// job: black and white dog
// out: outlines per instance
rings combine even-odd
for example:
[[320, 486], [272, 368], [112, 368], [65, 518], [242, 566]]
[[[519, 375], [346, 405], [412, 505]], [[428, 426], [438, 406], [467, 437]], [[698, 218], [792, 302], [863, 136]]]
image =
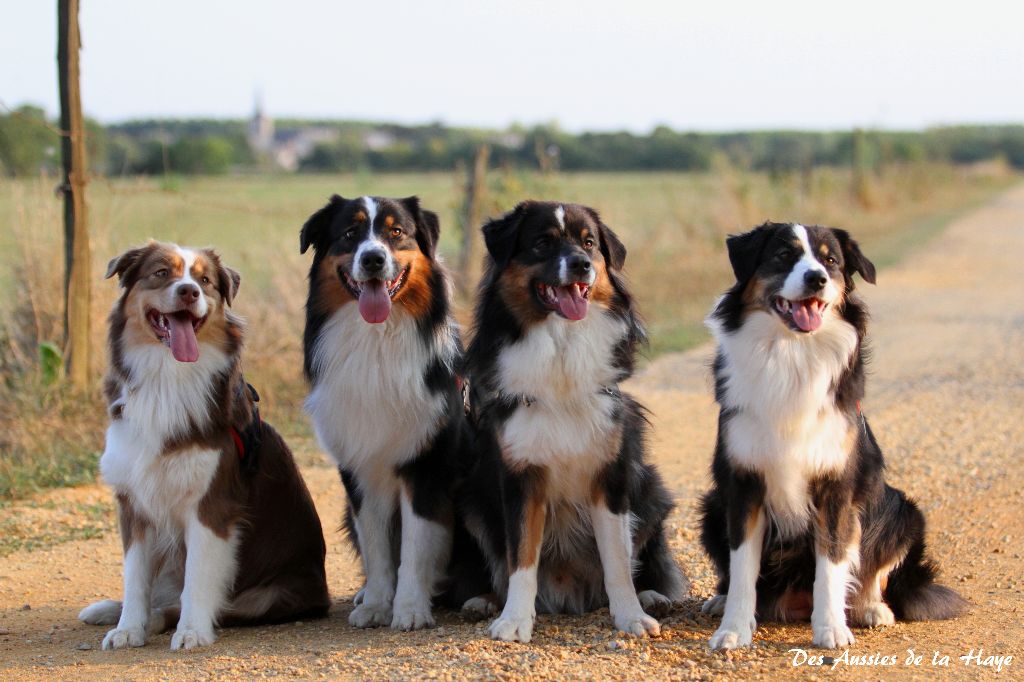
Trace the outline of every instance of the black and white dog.
[[362, 559], [366, 581], [348, 621], [359, 628], [386, 625], [408, 631], [433, 625], [432, 598], [442, 587], [453, 543], [454, 521], [453, 489], [468, 452], [469, 433], [458, 378], [461, 348], [457, 326], [450, 313], [448, 278], [435, 253], [440, 228], [436, 214], [422, 209], [417, 198], [393, 199], [366, 196], [349, 200], [334, 195], [328, 204], [311, 216], [301, 231], [301, 252], [313, 247], [304, 339], [305, 373], [312, 387], [306, 405], [321, 444], [337, 463], [348, 497], [346, 527]]
[[704, 604], [704, 611], [722, 615], [722, 622], [709, 643], [716, 650], [750, 645], [757, 618], [787, 620], [810, 618], [816, 647], [845, 647], [855, 640], [847, 624], [847, 610], [854, 625], [873, 626], [893, 624], [895, 618], [910, 620], [953, 618], [965, 604], [954, 591], [935, 583], [936, 567], [925, 555], [925, 519], [915, 503], [884, 481], [884, 457], [860, 409], [865, 383], [864, 341], [868, 316], [864, 304], [854, 292], [854, 274], [874, 284], [876, 269], [845, 230], [769, 222], [749, 232], [726, 240], [736, 283], [720, 300], [707, 320], [719, 346], [713, 370], [720, 412], [717, 444], [712, 467], [713, 487], [703, 500], [702, 543], [717, 567], [720, 593]]
[[580, 205], [530, 201], [483, 227], [489, 258], [475, 315], [475, 335], [467, 354], [472, 379], [473, 407], [478, 427], [479, 461], [462, 497], [466, 526], [482, 547], [492, 573], [493, 589], [505, 600], [503, 613], [489, 626], [492, 638], [530, 642], [536, 611], [582, 613], [608, 604], [616, 629], [638, 636], [659, 633], [659, 622], [647, 614], [665, 609], [684, 593], [684, 581], [669, 552], [663, 530], [664, 519], [674, 505], [655, 468], [644, 460], [646, 421], [642, 407], [617, 386], [633, 372], [635, 349], [645, 336], [620, 271], [627, 251], [594, 210]]

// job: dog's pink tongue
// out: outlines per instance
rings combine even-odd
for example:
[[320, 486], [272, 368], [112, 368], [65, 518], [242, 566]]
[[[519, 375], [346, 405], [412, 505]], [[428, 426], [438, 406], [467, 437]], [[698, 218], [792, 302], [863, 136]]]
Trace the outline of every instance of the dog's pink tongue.
[[817, 299], [811, 298], [793, 303], [792, 318], [799, 328], [806, 332], [816, 331], [821, 325], [822, 321], [820, 303]]
[[589, 301], [581, 295], [579, 285], [575, 284], [570, 285], [555, 287], [556, 296], [558, 309], [561, 314], [568, 319], [576, 321], [581, 320], [587, 315]]
[[387, 320], [391, 307], [391, 300], [384, 283], [382, 280], [368, 280], [362, 284], [362, 288], [359, 298], [359, 310], [364, 320], [370, 323], [381, 323]]
[[199, 357], [199, 350], [191, 316], [184, 311], [167, 316], [170, 335], [170, 346], [173, 356], [180, 362], [196, 362]]

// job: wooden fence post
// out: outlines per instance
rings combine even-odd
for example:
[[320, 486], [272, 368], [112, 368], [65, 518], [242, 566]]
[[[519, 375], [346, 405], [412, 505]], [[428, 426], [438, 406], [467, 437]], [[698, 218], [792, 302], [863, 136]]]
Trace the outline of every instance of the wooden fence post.
[[58, 0], [58, 66], [61, 112], [63, 180], [65, 247], [65, 358], [67, 375], [76, 389], [84, 390], [88, 387], [90, 374], [89, 368], [91, 272], [91, 260], [86, 218], [85, 188], [87, 179], [85, 134], [79, 86], [79, 60], [81, 45], [79, 21], [79, 0]]
[[486, 180], [490, 151], [489, 145], [481, 145], [477, 149], [473, 166], [468, 178], [466, 188], [466, 195], [463, 213], [463, 236], [461, 252], [459, 285], [462, 295], [470, 299], [482, 273], [483, 245], [480, 229], [483, 217], [486, 188]]

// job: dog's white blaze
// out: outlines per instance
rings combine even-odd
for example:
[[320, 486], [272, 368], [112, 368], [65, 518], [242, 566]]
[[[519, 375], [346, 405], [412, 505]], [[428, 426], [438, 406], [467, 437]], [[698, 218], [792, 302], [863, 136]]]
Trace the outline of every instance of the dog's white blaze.
[[594, 504], [589, 510], [603, 570], [605, 587], [609, 600], [610, 613], [617, 628], [629, 632], [633, 623], [641, 623], [648, 618], [640, 604], [633, 581], [633, 574], [635, 566], [632, 539], [632, 516], [628, 514], [614, 514], [603, 504]]
[[[366, 324], [355, 306], [346, 305], [334, 313], [321, 329], [312, 352], [318, 378], [305, 404], [322, 447], [337, 463], [353, 473], [367, 495], [390, 494], [393, 505], [398, 505], [396, 467], [414, 459], [436, 433], [445, 408], [444, 396], [430, 393], [425, 385], [424, 373], [432, 357], [431, 350], [419, 335], [416, 320], [400, 306], [394, 307], [385, 323], [374, 325]], [[450, 344], [436, 349], [438, 355], [449, 360], [455, 355], [453, 338], [449, 335], [437, 335], [434, 342]]]
[[397, 265], [390, 249], [378, 236], [374, 228], [375, 220], [378, 210], [378, 205], [373, 197], [365, 196], [360, 198], [367, 212], [367, 220], [369, 228], [365, 239], [359, 244], [353, 258], [352, 273], [353, 278], [358, 281], [363, 281], [370, 278], [364, 271], [361, 264], [361, 256], [368, 251], [381, 251], [385, 257], [385, 264], [383, 272], [384, 279], [390, 280], [397, 276]]
[[566, 229], [565, 222], [565, 211], [564, 206], [560, 205], [555, 208], [554, 214], [557, 222], [559, 226], [560, 231], [564, 234]]
[[424, 518], [414, 512], [411, 498], [403, 486], [400, 495], [400, 507], [402, 523], [400, 562], [394, 604], [394, 617], [393, 626], [400, 629], [408, 629], [434, 623], [431, 614], [431, 598], [434, 590], [443, 576], [451, 545], [451, 533], [443, 525]]
[[609, 451], [617, 442], [612, 432], [615, 427], [611, 417], [616, 401], [601, 390], [614, 384], [617, 372], [611, 363], [613, 347], [627, 334], [625, 324], [600, 307], [593, 305], [590, 314], [582, 320], [573, 322], [552, 314], [544, 322], [534, 325], [520, 341], [502, 349], [498, 361], [499, 386], [506, 394], [527, 396], [533, 400], [532, 405], [519, 407], [503, 426], [499, 436], [507, 462], [555, 467], [559, 473], [548, 483], [565, 488], [548, 492], [569, 495], [589, 494], [589, 487], [579, 484], [616, 453]]
[[568, 270], [567, 258], [563, 256], [559, 260], [559, 281], [562, 285], [569, 283]]
[[813, 335], [795, 335], [778, 322], [771, 313], [761, 311], [750, 314], [736, 332], [726, 332], [713, 317], [707, 321], [725, 361], [721, 373], [725, 381], [723, 407], [738, 411], [724, 425], [728, 456], [736, 466], [756, 471], [765, 476], [767, 509], [785, 535], [805, 530], [810, 514], [809, 481], [820, 474], [842, 470], [855, 441], [849, 419], [835, 408], [832, 387], [847, 367], [857, 345], [856, 330], [830, 307], [821, 328]]
[[750, 645], [756, 624], [755, 620], [756, 600], [756, 584], [760, 571], [763, 538], [766, 528], [766, 517], [764, 511], [758, 511], [752, 530], [738, 548], [730, 551], [728, 592], [721, 624], [710, 640], [710, 645], [712, 649], [731, 648]]
[[499, 640], [529, 642], [532, 636], [532, 631], [535, 615], [535, 603], [537, 591], [537, 563], [529, 567], [517, 569], [509, 577], [508, 595], [501, 615], [489, 627], [492, 638]]
[[830, 304], [835, 302], [839, 296], [839, 289], [832, 280], [823, 264], [816, 259], [812, 250], [806, 228], [796, 223], [792, 228], [795, 235], [799, 240], [803, 250], [803, 254], [786, 278], [779, 295], [792, 301], [805, 299], [805, 283], [804, 278], [807, 272], [818, 272], [825, 276], [827, 281], [824, 290], [818, 294], [821, 299]]

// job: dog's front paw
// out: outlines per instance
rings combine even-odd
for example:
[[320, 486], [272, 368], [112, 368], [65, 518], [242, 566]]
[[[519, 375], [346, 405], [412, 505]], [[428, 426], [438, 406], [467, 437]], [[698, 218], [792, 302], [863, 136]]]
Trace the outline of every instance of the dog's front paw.
[[723, 623], [714, 634], [709, 643], [710, 648], [714, 650], [721, 650], [732, 649], [749, 646], [752, 642], [753, 633], [756, 628], [756, 622], [752, 620], [747, 623]]
[[890, 608], [883, 602], [866, 605], [859, 613], [856, 619], [858, 623], [866, 627], [872, 628], [892, 625], [896, 622], [894, 615]]
[[146, 639], [145, 627], [132, 627], [122, 629], [118, 628], [112, 629], [107, 633], [103, 640], [102, 645], [102, 650], [110, 650], [144, 646]]
[[818, 626], [812, 626], [813, 634], [812, 644], [817, 647], [824, 648], [830, 648], [845, 647], [853, 644], [855, 640], [851, 630], [847, 627], [845, 623], [837, 623]]
[[660, 635], [660, 624], [656, 619], [642, 612], [619, 615], [613, 615], [613, 621], [616, 629], [626, 634], [638, 637], [655, 636]]
[[431, 611], [430, 602], [395, 605], [393, 618], [391, 622], [392, 629], [404, 631], [416, 630], [435, 626], [435, 621]]
[[349, 616], [349, 624], [358, 628], [370, 628], [374, 627], [387, 626], [392, 623], [392, 608], [390, 603], [369, 603], [364, 601], [353, 609]]
[[530, 643], [532, 636], [532, 631], [534, 619], [532, 616], [525, 616], [519, 617], [502, 615], [491, 624], [489, 629], [492, 639], [504, 641], [518, 641], [524, 643]]
[[189, 650], [204, 646], [208, 646], [212, 644], [217, 640], [212, 628], [206, 629], [199, 629], [186, 626], [183, 627], [179, 625], [171, 639], [170, 650]]
[[462, 606], [460, 612], [462, 616], [468, 620], [478, 621], [498, 614], [498, 606], [493, 599], [485, 595], [481, 595], [467, 600]]
[[704, 602], [701, 607], [701, 612], [713, 616], [722, 616], [724, 613], [727, 601], [727, 595], [715, 595]]
[[674, 604], [668, 597], [654, 590], [645, 590], [638, 593], [638, 599], [645, 613], [656, 617], [660, 617], [668, 614]]

